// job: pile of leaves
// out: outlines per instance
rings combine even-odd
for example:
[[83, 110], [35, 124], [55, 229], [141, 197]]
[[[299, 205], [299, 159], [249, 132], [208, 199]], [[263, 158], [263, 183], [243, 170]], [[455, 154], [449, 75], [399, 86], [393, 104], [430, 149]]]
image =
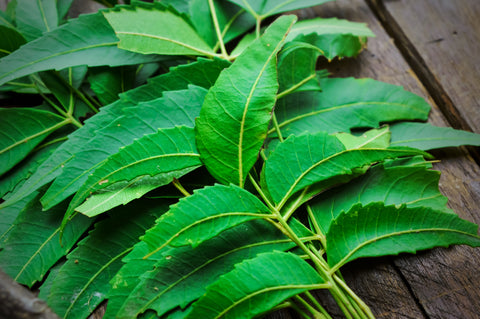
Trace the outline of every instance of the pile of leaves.
[[[3, 106], [0, 110], [0, 268], [21, 284], [40, 290], [40, 296], [62, 318], [85, 318], [107, 299], [106, 318], [220, 318], [249, 318], [287, 307], [296, 310], [302, 318], [330, 318], [321, 301], [314, 298], [311, 290], [327, 289], [348, 318], [372, 318], [372, 312], [343, 281], [340, 268], [356, 258], [389, 255], [457, 244], [480, 246], [476, 225], [460, 218], [446, 206], [447, 199], [438, 190], [439, 172], [432, 169], [431, 149], [469, 144], [480, 145], [479, 135], [425, 124], [431, 107], [423, 99], [399, 87], [371, 79], [335, 78], [316, 68], [317, 60], [357, 56], [373, 34], [365, 24], [330, 18], [298, 21], [296, 16], [281, 13], [324, 3], [329, 0], [288, 1], [284, 0], [171, 0], [158, 3], [130, 2], [110, 8], [69, 20], [65, 18], [72, 0], [13, 0], [0, 15], [0, 92]], [[38, 103], [33, 106], [14, 107], [26, 96]]]

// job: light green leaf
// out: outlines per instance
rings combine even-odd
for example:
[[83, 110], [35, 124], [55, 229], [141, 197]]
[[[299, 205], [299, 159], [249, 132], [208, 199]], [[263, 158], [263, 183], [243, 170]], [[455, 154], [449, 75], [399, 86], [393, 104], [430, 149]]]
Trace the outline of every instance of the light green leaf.
[[[140, 177], [148, 175], [152, 177], [162, 175], [164, 179], [156, 179], [155, 182], [160, 182], [157, 187], [170, 183], [175, 178], [179, 178], [185, 174], [201, 166], [200, 156], [196, 149], [194, 132], [193, 128], [183, 127], [177, 127], [168, 129], [161, 129], [154, 133], [145, 135], [131, 144], [121, 148], [119, 152], [109, 157], [104, 161], [89, 175], [87, 180], [78, 191], [71, 202], [67, 215], [88, 197], [89, 195], [116, 183], [124, 181], [133, 181]], [[89, 217], [95, 216], [88, 212], [82, 211]]]
[[288, 298], [308, 290], [326, 288], [320, 275], [305, 261], [296, 255], [277, 251], [258, 255], [257, 257], [243, 262], [235, 266], [234, 270], [224, 275], [217, 281], [208, 287], [205, 295], [193, 304], [192, 310], [186, 318], [252, 318], [269, 310]]
[[[225, 231], [195, 248], [189, 247], [171, 248], [167, 247], [159, 254], [152, 256], [156, 261], [154, 270], [143, 273], [138, 271], [138, 269], [152, 270], [143, 266], [148, 264], [142, 258], [147, 252], [138, 253], [138, 259], [130, 259], [122, 271], [126, 274], [136, 276], [138, 284], [135, 288], [124, 292], [128, 297], [123, 305], [117, 315], [121, 317], [134, 317], [152, 308], [160, 316], [177, 307], [185, 308], [190, 303], [204, 294], [206, 287], [214, 282], [222, 275], [232, 270], [236, 263], [255, 257], [257, 254], [274, 250], [286, 250], [291, 248], [295, 245], [278, 230], [266, 221], [260, 220], [254, 220], [242, 224]], [[120, 275], [112, 282], [114, 287], [110, 293], [122, 292], [122, 280], [126, 277]], [[107, 306], [107, 313], [111, 310]], [[119, 295], [116, 300], [121, 300]]]
[[30, 108], [2, 108], [0, 111], [0, 163], [2, 163], [0, 167], [0, 175], [6, 172], [28, 155], [30, 151], [50, 134], [70, 122], [53, 113], [46, 111], [38, 110]]
[[269, 217], [270, 215], [268, 208], [252, 194], [234, 185], [226, 186], [217, 184], [214, 186], [208, 186], [202, 189], [195, 191], [193, 195], [180, 200], [179, 203], [171, 207], [170, 211], [159, 219], [156, 226], [148, 231], [142, 239], [149, 246], [151, 251], [148, 255], [152, 255], [167, 245], [176, 246], [182, 246], [189, 245], [195, 247], [225, 230], [250, 220]]
[[[125, 114], [125, 110], [130, 110], [129, 107], [135, 106], [142, 102], [150, 101], [162, 97], [164, 91], [187, 89], [189, 84], [194, 84], [208, 89], [214, 83], [220, 72], [231, 63], [220, 59], [207, 60], [200, 57], [197, 62], [171, 68], [170, 72], [156, 77], [149, 80], [148, 84], [139, 87], [121, 94], [119, 100], [110, 105], [102, 107], [100, 112], [88, 120], [83, 127], [72, 133], [67, 141], [63, 143], [49, 159], [43, 163], [22, 188], [18, 189], [7, 202], [1, 203], [0, 207], [9, 205], [48, 183], [62, 173], [63, 168], [67, 162], [74, 158], [74, 155], [88, 145], [90, 140], [95, 138], [97, 131], [102, 129]], [[186, 94], [182, 92], [177, 97], [171, 96], [173, 101], [177, 100], [194, 105], [188, 98], [194, 94]], [[109, 156], [104, 155], [97, 163]], [[204, 95], [199, 106], [200, 108]]]
[[303, 0], [301, 1], [291, 0], [227, 0], [236, 4], [241, 7], [254, 16], [260, 16], [263, 18], [274, 15], [280, 13], [318, 5], [331, 1], [332, 0]]
[[23, 46], [16, 51], [0, 60], [0, 85], [17, 78], [37, 72], [54, 69], [58, 70], [79, 65], [97, 66], [110, 65], [108, 66], [129, 65], [157, 61], [160, 57], [133, 53], [128, 51], [122, 50], [117, 47], [118, 39], [110, 26], [100, 12], [95, 14], [81, 15], [78, 19], [73, 19], [64, 25]]
[[430, 208], [419, 207], [411, 208], [404, 206], [385, 206], [381, 203], [373, 203], [364, 207], [360, 205], [355, 206], [347, 212], [340, 215], [334, 220], [327, 234], [326, 239], [328, 243], [327, 249], [328, 263], [333, 269], [337, 269], [348, 262], [361, 257], [371, 257], [387, 255], [394, 255], [404, 252], [415, 253], [416, 251], [440, 246], [445, 247], [455, 244], [465, 244], [475, 247], [480, 247], [480, 238], [477, 234], [478, 226], [465, 220], [460, 219], [457, 215], [436, 211]]
[[0, 58], [10, 54], [17, 49], [22, 45], [26, 43], [25, 39], [16, 29], [0, 25], [0, 37], [2, 40], [0, 43]]
[[74, 217], [66, 226], [64, 230], [62, 239], [60, 242], [60, 224], [65, 211], [65, 207], [60, 206], [52, 210], [47, 211], [43, 211], [36, 197], [29, 205], [25, 206], [23, 210], [14, 222], [14, 227], [10, 232], [7, 239], [0, 246], [0, 248], [4, 248], [0, 252], [0, 268], [15, 280], [20, 283], [31, 287], [36, 281], [41, 281], [50, 268], [63, 256], [70, 250], [83, 233], [91, 224], [93, 220], [81, 215]]
[[431, 165], [421, 158], [390, 160], [371, 168], [365, 175], [351, 181], [345, 185], [331, 189], [316, 197], [311, 203], [311, 207], [318, 225], [325, 235], [333, 220], [344, 211], [349, 211], [356, 203], [365, 206], [373, 202], [382, 202], [386, 205], [397, 205], [404, 204], [408, 207], [428, 207], [446, 213], [452, 213], [451, 209], [447, 208], [447, 198], [440, 192], [438, 187], [440, 172], [431, 170]]
[[[298, 135], [304, 132], [311, 132], [326, 131], [330, 133], [339, 132], [348, 132], [354, 128], [373, 128], [378, 127], [380, 123], [402, 120], [426, 120], [430, 109], [429, 105], [424, 99], [397, 86], [369, 79], [337, 78], [324, 78], [319, 81], [323, 92], [308, 91], [291, 94], [279, 100], [276, 105], [275, 112], [283, 136], [286, 137], [292, 134]], [[275, 133], [273, 129], [268, 134]], [[345, 90], [346, 86], [350, 89]]]
[[265, 181], [272, 199], [281, 207], [292, 194], [306, 187], [320, 182], [325, 183], [325, 187], [347, 181], [357, 174], [365, 173], [365, 166], [390, 158], [419, 155], [430, 156], [422, 151], [406, 148], [374, 148], [370, 147], [364, 148], [346, 149], [339, 139], [324, 132], [319, 133], [292, 136], [279, 145], [268, 159], [265, 166]]
[[67, 257], [67, 261], [61, 268], [52, 283], [47, 299], [48, 304], [61, 318], [86, 318], [104, 299], [110, 287], [109, 282], [122, 266], [122, 258], [129, 253], [144, 231], [153, 225], [155, 219], [163, 212], [167, 210], [168, 206], [160, 201], [137, 201], [135, 207], [129, 206], [114, 211], [111, 217], [96, 224], [94, 229], [89, 234]]
[[57, 204], [78, 190], [84, 184], [88, 177], [106, 158], [118, 152], [120, 148], [147, 134], [154, 133], [160, 128], [171, 128], [178, 125], [193, 127], [195, 119], [198, 115], [206, 92], [203, 88], [191, 86], [188, 90], [173, 91], [165, 92], [164, 96], [155, 100], [144, 102], [124, 110], [124, 115], [118, 117], [104, 127], [98, 128], [93, 137], [76, 152], [71, 160], [65, 164], [60, 175], [54, 181], [41, 200], [42, 204], [46, 208]]
[[367, 26], [365, 23], [361, 23], [335, 18], [315, 18], [311, 19], [301, 20], [295, 24], [287, 37], [287, 42], [294, 41], [299, 36], [305, 36], [313, 33], [317, 35], [336, 34], [350, 34], [355, 36], [374, 37], [375, 35]]
[[113, 28], [120, 41], [118, 45], [122, 49], [145, 54], [151, 53], [169, 55], [196, 55], [212, 57], [216, 54], [196, 32], [192, 26], [178, 13], [162, 5], [145, 6], [144, 5], [131, 8], [121, 6], [109, 12], [104, 12], [105, 17]]
[[427, 123], [401, 122], [389, 126], [392, 133], [392, 145], [397, 146], [406, 146], [426, 150], [449, 147], [455, 147], [463, 145], [469, 145], [480, 146], [480, 134], [455, 129], [448, 127], [437, 127]]
[[263, 143], [271, 116], [271, 112], [275, 103], [278, 86], [276, 78], [276, 55], [282, 45], [286, 33], [295, 20], [294, 16], [285, 16], [276, 20], [267, 30], [263, 36], [256, 41], [236, 59], [232, 66], [221, 73], [216, 83], [208, 92], [199, 117], [196, 122], [197, 144], [204, 163], [211, 174], [223, 183], [233, 183], [242, 187], [249, 171], [256, 161], [258, 154]]
[[358, 136], [347, 133], [340, 133], [334, 134], [342, 143], [346, 149], [367, 148], [386, 148], [390, 146], [390, 140], [391, 134], [388, 127], [384, 127], [379, 129], [373, 129], [365, 132], [361, 135]]
[[51, 31], [58, 26], [58, 15], [57, 11], [56, 0], [38, 0], [34, 1], [30, 0], [17, 0], [16, 13], [16, 20], [17, 28], [25, 37], [29, 41], [31, 41], [42, 36], [43, 33]]

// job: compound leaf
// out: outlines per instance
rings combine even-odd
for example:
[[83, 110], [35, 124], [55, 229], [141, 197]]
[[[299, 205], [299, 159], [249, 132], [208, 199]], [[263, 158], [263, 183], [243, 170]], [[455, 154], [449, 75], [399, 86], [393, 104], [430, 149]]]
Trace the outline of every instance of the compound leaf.
[[199, 117], [196, 122], [197, 144], [204, 163], [211, 174], [224, 184], [233, 183], [242, 187], [249, 171], [256, 161], [259, 152], [264, 140], [275, 101], [278, 87], [276, 65], [276, 55], [282, 45], [286, 33], [295, 20], [294, 16], [285, 16], [278, 19], [266, 30], [265, 34], [245, 50], [228, 69], [221, 73], [217, 81], [207, 94]]
[[326, 236], [328, 245], [326, 250], [329, 264], [333, 269], [337, 269], [348, 262], [361, 257], [373, 257], [387, 255], [394, 255], [404, 252], [414, 253], [419, 250], [428, 249], [439, 246], [446, 247], [453, 244], [466, 244], [476, 247], [480, 246], [480, 238], [477, 234], [478, 226], [465, 220], [460, 219], [456, 214], [444, 213], [426, 207], [386, 206], [382, 203], [373, 203], [366, 206], [356, 205], [347, 212], [339, 215], [332, 223]]
[[235, 269], [219, 278], [215, 283], [207, 287], [206, 294], [193, 304], [192, 309], [186, 318], [217, 318], [221, 317], [230, 318], [252, 318], [272, 308], [288, 298], [308, 290], [324, 288], [323, 280], [317, 272], [305, 261], [295, 254], [276, 251], [260, 254], [255, 258], [248, 260], [236, 265]]

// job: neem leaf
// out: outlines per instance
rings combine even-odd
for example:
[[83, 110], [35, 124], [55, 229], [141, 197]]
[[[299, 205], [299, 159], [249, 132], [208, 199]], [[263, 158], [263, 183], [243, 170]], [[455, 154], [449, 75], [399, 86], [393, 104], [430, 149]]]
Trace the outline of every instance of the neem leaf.
[[[164, 180], [156, 180], [163, 183], [156, 185], [159, 187], [169, 183], [175, 178], [179, 178], [190, 171], [201, 166], [200, 156], [197, 151], [195, 145], [195, 138], [193, 128], [183, 127], [176, 127], [168, 129], [161, 129], [154, 133], [145, 135], [131, 144], [121, 148], [119, 152], [109, 157], [95, 169], [74, 197], [69, 207], [69, 211], [75, 208], [80, 203], [90, 195], [101, 189], [122, 181], [130, 181], [142, 176], [148, 175], [152, 176], [162, 175], [166, 177]], [[81, 212], [90, 217], [95, 216], [86, 211]]]
[[124, 110], [124, 115], [118, 117], [103, 128], [99, 128], [81, 149], [76, 152], [72, 159], [65, 164], [61, 174], [54, 181], [41, 200], [44, 207], [51, 207], [75, 192], [83, 185], [89, 176], [100, 164], [105, 159], [118, 152], [121, 147], [130, 144], [135, 140], [147, 134], [154, 133], [160, 128], [171, 128], [175, 126], [182, 125], [193, 127], [195, 118], [199, 113], [206, 91], [202, 88], [191, 86], [189, 90], [172, 91], [166, 92], [162, 97], [152, 101], [143, 102], [135, 106]]
[[136, 69], [135, 67], [122, 66], [113, 68], [106, 67], [90, 68], [88, 80], [92, 89], [102, 105], [108, 105], [118, 100], [120, 93], [127, 91], [133, 88], [135, 77]]
[[283, 16], [275, 21], [266, 31], [264, 35], [257, 40], [242, 53], [230, 67], [221, 73], [217, 81], [207, 94], [199, 116], [196, 122], [197, 144], [204, 163], [211, 174], [223, 183], [233, 183], [242, 187], [249, 171], [256, 161], [259, 152], [264, 140], [275, 101], [278, 87], [276, 76], [276, 55], [282, 45], [286, 33], [295, 20], [295, 16]]
[[371, 257], [387, 255], [394, 255], [404, 252], [414, 253], [419, 250], [428, 249], [439, 246], [446, 247], [453, 244], [465, 244], [475, 247], [480, 247], [480, 238], [477, 234], [478, 226], [468, 221], [460, 219], [456, 214], [443, 213], [430, 208], [422, 207], [411, 208], [404, 205], [400, 206], [385, 206], [381, 203], [373, 203], [366, 206], [357, 205], [339, 216], [333, 221], [326, 236], [328, 244], [326, 250], [329, 264], [333, 269], [337, 269], [348, 262], [361, 257]]
[[148, 254], [151, 255], [168, 245], [175, 246], [179, 246], [190, 245], [195, 247], [204, 241], [211, 238], [225, 230], [250, 220], [255, 219], [269, 217], [270, 213], [268, 209], [262, 202], [249, 192], [234, 185], [226, 186], [217, 184], [214, 186], [208, 186], [202, 189], [195, 191], [193, 195], [187, 197], [182, 199], [157, 221], [157, 225], [148, 231], [142, 239], [146, 243], [149, 245], [151, 252]]
[[369, 28], [363, 23], [351, 22], [347, 20], [341, 20], [334, 18], [325, 19], [321, 18], [305, 20], [300, 21], [292, 27], [292, 30], [287, 37], [286, 41], [305, 42], [317, 47], [327, 59], [331, 60], [336, 57], [342, 58], [345, 57], [354, 57], [364, 48], [366, 41], [366, 37], [370, 37], [375, 36]]
[[429, 155], [421, 151], [407, 148], [391, 148], [363, 147], [348, 149], [341, 143], [339, 139], [324, 132], [313, 134], [306, 134], [298, 136], [292, 136], [279, 145], [266, 162], [264, 178], [270, 194], [274, 202], [282, 206], [292, 194], [308, 186], [321, 182], [325, 182], [333, 180], [338, 183], [352, 178], [355, 173], [364, 173], [364, 165], [370, 165], [389, 158], [394, 158], [404, 156]]
[[2, 108], [0, 111], [0, 163], [2, 163], [0, 167], [0, 175], [5, 173], [24, 158], [30, 151], [50, 134], [61, 127], [69, 123], [69, 120], [66, 120], [60, 116], [50, 112], [31, 108]]
[[[160, 316], [177, 307], [184, 308], [190, 303], [204, 294], [207, 286], [213, 283], [222, 275], [232, 270], [235, 264], [244, 260], [252, 258], [258, 254], [275, 250], [287, 250], [294, 246], [293, 242], [271, 224], [263, 220], [254, 220], [234, 227], [205, 242], [194, 248], [187, 246], [176, 248], [165, 248], [155, 265], [153, 270], [137, 275], [140, 279], [138, 284], [125, 301], [116, 316], [123, 317], [134, 317], [144, 312], [148, 309], [153, 309]], [[139, 259], [129, 261], [128, 265], [133, 271], [145, 264], [145, 260]], [[116, 290], [122, 289], [122, 276], [118, 276], [119, 282], [115, 281]]]
[[280, 252], [276, 251], [262, 254], [236, 265], [234, 270], [224, 275], [217, 281], [208, 287], [205, 295], [193, 304], [192, 310], [186, 318], [218, 318], [222, 317], [229, 318], [252, 318], [272, 308], [288, 298], [308, 290], [325, 288], [324, 281], [316, 271], [305, 261], [296, 255], [289, 253]]
[[162, 5], [127, 7], [121, 6], [109, 12], [104, 12], [105, 17], [113, 28], [120, 41], [118, 45], [120, 48], [135, 52], [147, 54], [153, 53], [167, 55], [198, 55], [212, 57], [216, 54], [197, 33], [193, 27], [178, 13]]
[[47, 299], [48, 304], [61, 318], [86, 318], [98, 305], [105, 297], [110, 287], [109, 281], [122, 266], [122, 258], [131, 251], [134, 244], [138, 242], [138, 238], [153, 224], [155, 219], [159, 216], [159, 212], [166, 211], [168, 206], [160, 201], [137, 201], [135, 207], [129, 206], [114, 211], [111, 217], [96, 224], [95, 229], [90, 232], [67, 257], [67, 262], [62, 266], [53, 280]]
[[37, 72], [54, 69], [58, 70], [78, 65], [98, 66], [107, 65], [111, 66], [128, 65], [150, 62], [159, 60], [159, 56], [137, 54], [117, 48], [118, 39], [111, 27], [100, 12], [94, 14], [82, 15], [78, 19], [73, 19], [58, 28], [47, 33], [41, 37], [26, 44], [11, 54], [0, 59], [0, 85], [17, 78]]
[[401, 122], [389, 126], [392, 133], [392, 146], [406, 146], [426, 150], [449, 147], [455, 147], [463, 145], [469, 145], [480, 146], [480, 134], [459, 130], [448, 127], [437, 127], [427, 123]]
[[404, 204], [408, 207], [428, 207], [446, 213], [452, 213], [451, 209], [446, 207], [447, 198], [440, 193], [438, 186], [441, 172], [430, 170], [431, 164], [426, 162], [421, 158], [390, 160], [373, 167], [364, 175], [351, 181], [347, 184], [329, 190], [317, 196], [311, 203], [311, 208], [318, 224], [325, 235], [333, 219], [344, 211], [349, 211], [351, 207], [357, 204], [367, 205], [373, 202], [382, 202], [386, 205], [397, 205]]
[[7, 239], [0, 246], [0, 248], [4, 248], [0, 252], [0, 268], [13, 278], [18, 282], [31, 287], [35, 282], [40, 281], [52, 266], [63, 256], [69, 251], [80, 237], [88, 228], [91, 224], [93, 220], [81, 215], [75, 217], [67, 223], [64, 229], [62, 240], [60, 242], [60, 225], [65, 211], [65, 207], [61, 206], [48, 211], [42, 211], [37, 198], [27, 205], [14, 222], [14, 227], [10, 232]]
[[16, 29], [1, 25], [0, 26], [0, 37], [2, 40], [0, 43], [0, 58], [10, 54], [11, 53], [16, 50], [22, 45], [26, 43], [25, 39]]
[[[322, 130], [330, 133], [339, 132], [348, 132], [353, 128], [371, 128], [378, 127], [380, 123], [401, 120], [427, 120], [430, 105], [422, 98], [405, 90], [401, 87], [369, 79], [339, 78], [324, 78], [319, 81], [322, 88], [321, 92], [311, 91], [294, 93], [286, 96], [278, 101], [276, 106], [275, 111], [283, 136], [286, 137], [292, 134], [298, 135], [304, 132], [316, 132]], [[268, 134], [275, 133], [271, 129]], [[346, 86], [350, 89], [345, 90]]]
[[284, 0], [265, 0], [261, 1], [255, 0], [227, 0], [234, 3], [243, 8], [255, 17], [260, 16], [263, 18], [274, 15], [280, 13], [299, 9], [319, 5], [330, 1], [332, 0], [304, 0], [300, 1]]
[[27, 0], [17, 0], [16, 13], [16, 22], [17, 28], [25, 37], [29, 41], [30, 41], [42, 36], [43, 32], [48, 32], [54, 29], [58, 26], [58, 15], [57, 11], [56, 0], [39, 0], [35, 1]]

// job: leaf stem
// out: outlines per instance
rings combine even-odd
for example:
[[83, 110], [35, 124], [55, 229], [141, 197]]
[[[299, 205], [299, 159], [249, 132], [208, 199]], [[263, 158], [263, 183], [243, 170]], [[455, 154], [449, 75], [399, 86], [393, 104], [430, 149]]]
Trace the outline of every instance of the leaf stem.
[[209, 5], [215, 29], [220, 47], [221, 52], [224, 59], [229, 60], [229, 56], [226, 50], [225, 45], [223, 41], [223, 37], [221, 32], [216, 13], [216, 9], [214, 5], [213, 0], [208, 0]]
[[311, 75], [304, 79], [287, 89], [286, 89], [278, 94], [277, 95], [277, 100], [291, 93], [306, 83], [312, 79], [313, 79], [316, 77], [316, 73], [311, 74]]
[[279, 126], [278, 123], [275, 112], [273, 112], [272, 115], [272, 121], [276, 132], [280, 141], [281, 142], [285, 141], [284, 140]]
[[307, 204], [306, 207], [307, 213], [315, 231], [315, 232], [319, 237], [323, 247], [325, 248], [326, 246], [326, 237], [323, 233], [312, 210], [310, 205]]
[[191, 194], [187, 191], [185, 189], [181, 184], [179, 180], [175, 178], [173, 178], [172, 183], [182, 194], [186, 197], [190, 196]]
[[271, 211], [272, 211], [276, 210], [274, 206], [270, 201], [266, 195], [262, 190], [261, 188], [251, 174], [248, 174], [249, 179], [259, 194]]
[[309, 299], [323, 315], [324, 317], [328, 319], [332, 319], [332, 318], [324, 308], [318, 301], [311, 293], [310, 291], [306, 291], [305, 294]]
[[323, 314], [311, 305], [299, 295], [297, 295], [293, 297], [293, 299], [300, 303], [303, 307], [307, 309], [314, 317], [315, 318], [323, 318]]

